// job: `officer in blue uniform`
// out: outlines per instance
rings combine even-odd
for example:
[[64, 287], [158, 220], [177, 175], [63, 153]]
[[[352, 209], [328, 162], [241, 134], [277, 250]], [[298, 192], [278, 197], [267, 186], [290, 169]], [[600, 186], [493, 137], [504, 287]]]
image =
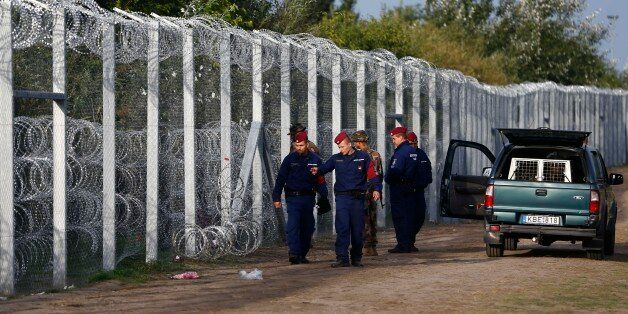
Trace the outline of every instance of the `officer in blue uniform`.
[[416, 149], [411, 146], [407, 140], [407, 129], [404, 127], [395, 127], [390, 133], [395, 149], [388, 166], [388, 170], [385, 176], [385, 181], [389, 184], [390, 190], [390, 196], [391, 212], [396, 235], [397, 246], [387, 251], [391, 253], [409, 253], [413, 244], [414, 232], [418, 214], [416, 208], [416, 195], [415, 191], [416, 187], [416, 179], [418, 167], [418, 155]]
[[[331, 156], [324, 164], [317, 168], [312, 169], [313, 174], [323, 175], [335, 170], [336, 181], [334, 187], [334, 191], [336, 206], [335, 227], [337, 236], [335, 245], [336, 261], [330, 266], [334, 267], [347, 267], [351, 265], [362, 268], [362, 256], [365, 207], [367, 180], [371, 181], [374, 190], [372, 199], [379, 200], [381, 193], [381, 180], [375, 170], [369, 154], [353, 148], [348, 135], [343, 131], [333, 140], [338, 146], [340, 152]], [[351, 249], [349, 254], [349, 247], [351, 243]]]
[[282, 208], [281, 197], [282, 190], [284, 190], [287, 207], [288, 219], [286, 225], [286, 232], [289, 251], [289, 263], [294, 264], [309, 263], [306, 256], [311, 246], [311, 241], [315, 226], [313, 213], [316, 191], [318, 191], [321, 197], [327, 198], [328, 190], [323, 176], [312, 174], [310, 169], [319, 166], [322, 162], [319, 156], [309, 150], [306, 131], [296, 133], [293, 139], [293, 145], [294, 151], [287, 155], [282, 162], [275, 184], [272, 197], [274, 206], [278, 208]]
[[424, 192], [428, 185], [432, 183], [431, 163], [426, 153], [422, 149], [418, 147], [418, 136], [413, 132], [409, 132], [407, 136], [408, 141], [412, 147], [416, 150], [417, 154], [418, 166], [417, 174], [415, 183], [416, 213], [415, 220], [413, 224], [413, 235], [411, 239], [411, 243], [410, 250], [413, 252], [418, 252], [418, 249], [415, 245], [416, 237], [425, 221], [426, 213], [426, 202]]

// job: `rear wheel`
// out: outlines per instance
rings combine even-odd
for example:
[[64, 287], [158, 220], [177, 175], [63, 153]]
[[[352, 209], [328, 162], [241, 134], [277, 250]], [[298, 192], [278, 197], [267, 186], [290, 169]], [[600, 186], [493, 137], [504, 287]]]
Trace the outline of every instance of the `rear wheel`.
[[504, 249], [513, 251], [517, 250], [517, 244], [518, 246], [519, 238], [509, 236], [504, 238]]
[[614, 255], [615, 237], [615, 225], [614, 223], [610, 225], [609, 225], [605, 233], [604, 242], [604, 254], [610, 256]]
[[545, 239], [541, 238], [543, 239], [539, 240], [538, 244], [542, 246], [550, 246], [554, 241], [550, 239]]
[[502, 257], [504, 253], [504, 245], [498, 244], [486, 244], [486, 253], [488, 257]]
[[586, 255], [587, 253], [587, 258], [594, 260], [603, 260], [605, 256], [604, 255], [604, 251], [602, 250], [587, 250]]

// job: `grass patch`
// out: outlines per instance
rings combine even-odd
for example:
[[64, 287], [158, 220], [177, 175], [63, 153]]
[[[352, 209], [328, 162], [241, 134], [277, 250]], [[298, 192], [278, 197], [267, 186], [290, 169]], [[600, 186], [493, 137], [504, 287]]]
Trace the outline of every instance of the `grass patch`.
[[528, 289], [524, 293], [520, 292], [508, 293], [501, 298], [497, 307], [506, 310], [547, 311], [570, 311], [575, 309], [584, 310], [624, 310], [628, 308], [628, 299], [624, 298], [628, 290], [628, 285], [625, 280], [628, 276], [628, 272], [623, 269], [613, 269], [602, 278], [597, 278], [595, 273], [573, 278], [565, 278], [557, 282], [541, 283], [532, 289]]
[[168, 260], [161, 260], [147, 264], [143, 258], [127, 258], [120, 262], [114, 270], [110, 271], [100, 271], [89, 278], [88, 282], [91, 283], [101, 282], [111, 280], [118, 280], [127, 283], [142, 283], [146, 282], [156, 275], [173, 272], [186, 270], [188, 266], [184, 263], [174, 263]]

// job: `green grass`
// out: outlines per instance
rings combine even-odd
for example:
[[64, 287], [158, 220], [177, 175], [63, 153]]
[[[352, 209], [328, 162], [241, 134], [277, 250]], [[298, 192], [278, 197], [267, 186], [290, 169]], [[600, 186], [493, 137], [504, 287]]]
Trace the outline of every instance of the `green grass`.
[[101, 282], [111, 280], [116, 280], [128, 283], [142, 283], [146, 282], [157, 275], [174, 272], [188, 270], [186, 263], [174, 263], [168, 260], [161, 260], [147, 264], [143, 258], [127, 258], [119, 263], [115, 269], [111, 271], [100, 271], [89, 278], [88, 282], [91, 283]]
[[625, 280], [628, 276], [628, 272], [624, 269], [609, 270], [609, 274], [604, 274], [604, 279], [596, 278], [596, 272], [573, 278], [566, 278], [557, 282], [540, 283], [533, 289], [525, 291], [513, 291], [502, 296], [498, 302], [497, 307], [508, 311], [524, 310], [529, 311], [570, 311], [575, 309], [582, 310], [628, 310], [628, 299], [624, 296], [628, 290], [628, 285]]

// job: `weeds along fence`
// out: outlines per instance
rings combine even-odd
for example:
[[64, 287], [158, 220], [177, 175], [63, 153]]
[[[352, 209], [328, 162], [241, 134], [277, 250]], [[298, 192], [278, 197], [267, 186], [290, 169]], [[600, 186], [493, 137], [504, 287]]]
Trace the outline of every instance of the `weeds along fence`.
[[[201, 16], [184, 19], [104, 10], [89, 0], [64, 1], [2, 0], [0, 20], [0, 223], [0, 289], [5, 294], [39, 291], [79, 284], [99, 270], [112, 270], [119, 261], [135, 255], [150, 262], [176, 254], [210, 260], [226, 255], [243, 255], [281, 240], [285, 212], [273, 210], [270, 199], [274, 173], [289, 150], [288, 130], [290, 123], [301, 122], [308, 127], [310, 138], [320, 146], [323, 159], [336, 151], [331, 137], [342, 130], [365, 129], [371, 136], [371, 145], [387, 157], [393, 151], [385, 132], [397, 123], [416, 131], [435, 168], [435, 182], [428, 190], [428, 220], [439, 221], [437, 205], [441, 166], [450, 138], [477, 141], [496, 151], [500, 146], [493, 128], [501, 127], [569, 129], [593, 131], [590, 143], [601, 149], [609, 165], [626, 164], [627, 91], [580, 86], [560, 86], [553, 83], [490, 86], [451, 70], [436, 69], [424, 61], [408, 57], [399, 59], [386, 50], [352, 51], [339, 48], [329, 41], [304, 34], [285, 36], [267, 31], [244, 31], [213, 18]], [[480, 172], [486, 161], [471, 152], [458, 162], [459, 171]], [[317, 218], [317, 233], [333, 232], [333, 212]], [[387, 225], [387, 209], [380, 208], [378, 225]]]

